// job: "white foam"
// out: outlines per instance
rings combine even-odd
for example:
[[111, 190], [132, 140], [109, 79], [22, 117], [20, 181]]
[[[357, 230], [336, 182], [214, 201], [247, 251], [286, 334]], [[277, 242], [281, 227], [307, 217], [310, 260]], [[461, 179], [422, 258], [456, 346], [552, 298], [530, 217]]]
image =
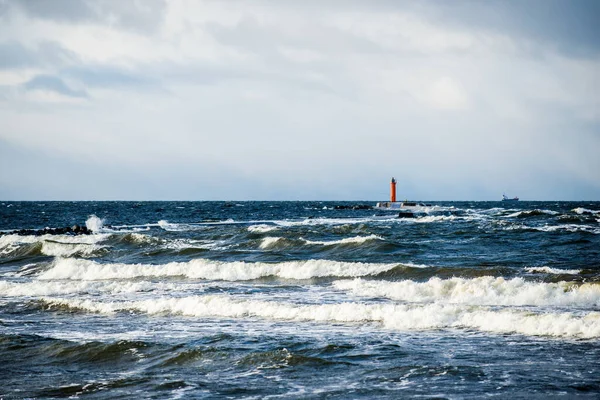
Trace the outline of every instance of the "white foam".
[[208, 295], [177, 298], [158, 298], [149, 300], [116, 302], [100, 302], [84, 299], [65, 299], [47, 298], [42, 300], [51, 305], [64, 306], [85, 311], [110, 314], [117, 312], [138, 312], [163, 315], [181, 315], [200, 318], [208, 317], [239, 318], [257, 317], [267, 319], [291, 321], [307, 321], [323, 323], [377, 323], [388, 329], [401, 330], [420, 330], [457, 328], [476, 329], [489, 332], [563, 337], [594, 338], [600, 337], [600, 312], [590, 312], [579, 315], [572, 313], [534, 313], [530, 311], [510, 309], [497, 310], [481, 307], [458, 305], [436, 304], [419, 305], [411, 304], [369, 304], [350, 302], [333, 304], [305, 305], [282, 302], [245, 299], [238, 299], [225, 295]]
[[505, 216], [507, 218], [511, 218], [518, 217], [522, 215], [533, 215], [536, 213], [551, 215], [555, 215], [559, 214], [559, 212], [543, 209], [537, 209], [533, 210], [521, 210]]
[[39, 274], [38, 279], [104, 280], [109, 279], [129, 279], [139, 277], [181, 276], [193, 279], [222, 280], [230, 281], [258, 279], [262, 277], [273, 276], [289, 279], [308, 279], [316, 277], [354, 277], [375, 275], [393, 268], [398, 264], [383, 264], [321, 260], [294, 261], [278, 263], [225, 262], [197, 259], [187, 262], [176, 262], [160, 265], [134, 264], [121, 264], [117, 263], [101, 264], [91, 260], [68, 258], [57, 258], [51, 268]]
[[101, 219], [95, 215], [90, 215], [86, 221], [86, 225], [87, 229], [93, 232], [98, 232], [102, 229], [104, 224], [104, 220]]
[[338, 225], [353, 224], [366, 223], [374, 220], [370, 218], [308, 218], [303, 220], [297, 221], [282, 220], [272, 221], [274, 223], [280, 226], [288, 227], [299, 226], [307, 226], [330, 225]]
[[525, 268], [526, 271], [532, 273], [538, 273], [559, 274], [577, 274], [581, 273], [581, 270], [573, 269], [560, 269], [545, 266], [541, 267], [529, 267]]
[[67, 257], [76, 255], [83, 257], [90, 256], [94, 254], [98, 251], [105, 248], [105, 246], [93, 245], [94, 244], [65, 243], [53, 241], [42, 241], [42, 254], [53, 256]]
[[206, 250], [217, 249], [222, 249], [223, 241], [206, 240], [184, 239], [174, 239], [166, 242], [163, 246], [165, 248], [177, 250], [190, 249], [202, 249]]
[[252, 225], [247, 228], [248, 232], [259, 233], [264, 233], [279, 229], [277, 226], [262, 224], [258, 224], [260, 225]]
[[0, 255], [6, 255], [11, 253], [15, 251], [19, 248], [21, 244], [33, 243], [35, 237], [33, 236], [6, 235], [0, 237]]
[[414, 222], [421, 223], [430, 223], [434, 222], [451, 221], [455, 220], [457, 217], [450, 215], [452, 216], [436, 215], [438, 216], [431, 215], [430, 216], [420, 217], [413, 220]]
[[165, 220], [161, 220], [157, 222], [158, 226], [164, 230], [169, 231], [181, 231], [186, 229], [182, 227], [178, 224], [169, 223], [169, 222]]
[[168, 285], [163, 283], [118, 281], [91, 282], [89, 281], [43, 281], [19, 282], [0, 281], [0, 296], [9, 297], [28, 297], [77, 294], [95, 292], [109, 293], [113, 294], [120, 293], [135, 293], [143, 291], [173, 289], [173, 285]]
[[267, 249], [274, 246], [279, 242], [283, 240], [285, 240], [281, 237], [267, 237], [263, 238], [259, 247], [263, 249]]
[[361, 244], [373, 240], [384, 240], [383, 238], [377, 235], [372, 234], [368, 236], [359, 236], [330, 241], [313, 241], [301, 238], [305, 243], [315, 245], [323, 245], [328, 246], [332, 245], [349, 244]]
[[588, 213], [589, 214], [600, 214], [600, 210], [592, 210], [580, 207], [573, 209], [572, 211], [578, 214], [584, 214]]
[[586, 232], [596, 234], [600, 234], [600, 228], [591, 227], [586, 225], [570, 224], [564, 224], [560, 225], [547, 225], [536, 227], [524, 227], [524, 228], [536, 230], [544, 232], [553, 232], [562, 230], [573, 233], [578, 232]]
[[404, 302], [485, 305], [518, 306], [534, 305], [539, 306], [555, 306], [600, 307], [600, 284], [587, 283], [580, 285], [564, 282], [553, 283], [529, 282], [521, 278], [506, 279], [499, 277], [480, 277], [472, 279], [456, 278], [442, 279], [435, 277], [426, 282], [416, 282], [408, 280], [398, 282], [376, 281], [371, 281], [360, 279], [335, 281], [332, 286], [339, 290], [349, 291], [354, 295], [374, 298], [383, 297]]
[[29, 235], [23, 236], [22, 235], [8, 235], [0, 236], [0, 254], [9, 254], [17, 250], [20, 246], [38, 243], [42, 243], [42, 253], [48, 255], [56, 255], [67, 256], [76, 254], [89, 255], [104, 246], [95, 245], [104, 240], [109, 236], [106, 234], [82, 235], [77, 236], [65, 235], [50, 235], [48, 234], [40, 236]]

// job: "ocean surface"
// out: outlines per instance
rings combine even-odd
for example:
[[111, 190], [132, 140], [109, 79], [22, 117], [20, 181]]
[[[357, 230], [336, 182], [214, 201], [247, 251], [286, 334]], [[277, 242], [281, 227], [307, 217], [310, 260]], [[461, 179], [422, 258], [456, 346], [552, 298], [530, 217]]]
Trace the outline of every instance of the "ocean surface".
[[[0, 202], [0, 399], [43, 398], [88, 398], [92, 399], [169, 398], [464, 398], [600, 398], [600, 202], [520, 202], [435, 202], [416, 218], [397, 218], [397, 213], [374, 210], [334, 209], [336, 205], [366, 204], [346, 202]], [[93, 235], [46, 234], [38, 236], [9, 233], [14, 230], [70, 227], [75, 224], [87, 225]]]

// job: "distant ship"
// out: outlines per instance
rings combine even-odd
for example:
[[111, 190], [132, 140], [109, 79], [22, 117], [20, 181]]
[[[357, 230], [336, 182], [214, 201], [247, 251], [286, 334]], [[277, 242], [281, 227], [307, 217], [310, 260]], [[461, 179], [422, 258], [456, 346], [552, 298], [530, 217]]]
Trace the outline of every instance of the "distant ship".
[[519, 201], [519, 198], [518, 197], [510, 198], [508, 197], [504, 194], [503, 193], [502, 200], [503, 201]]

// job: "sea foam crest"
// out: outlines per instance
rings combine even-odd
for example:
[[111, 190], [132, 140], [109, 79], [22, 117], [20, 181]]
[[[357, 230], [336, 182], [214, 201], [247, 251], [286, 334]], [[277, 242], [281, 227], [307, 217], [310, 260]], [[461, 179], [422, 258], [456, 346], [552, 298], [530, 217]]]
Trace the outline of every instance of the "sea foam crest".
[[421, 330], [454, 328], [473, 329], [490, 332], [563, 337], [592, 338], [600, 338], [600, 312], [591, 312], [583, 314], [565, 313], [536, 313], [515, 309], [494, 310], [490, 308], [459, 305], [437, 304], [417, 305], [413, 304], [365, 303], [348, 302], [332, 304], [306, 305], [283, 302], [246, 299], [236, 299], [227, 295], [206, 295], [180, 298], [159, 298], [150, 300], [115, 302], [98, 302], [87, 299], [68, 299], [46, 298], [41, 300], [51, 306], [61, 306], [84, 311], [102, 313], [128, 312], [133, 311], [151, 314], [172, 314], [196, 317], [246, 318], [250, 317], [290, 321], [305, 321], [323, 323], [377, 323], [388, 329], [401, 330]]
[[333, 226], [337, 225], [354, 224], [367, 223], [373, 220], [372, 218], [328, 218], [323, 217], [319, 218], [309, 218], [299, 221], [285, 220], [281, 220], [273, 221], [276, 225], [285, 227], [304, 226], [308, 226], [329, 225]]
[[23, 236], [19, 235], [8, 235], [0, 236], [0, 255], [8, 255], [21, 248], [19, 247], [41, 243], [41, 250], [42, 254], [53, 256], [70, 256], [75, 255], [84, 256], [88, 256], [105, 247], [101, 245], [96, 244], [103, 241], [109, 236], [106, 234], [73, 236], [69, 235], [47, 235], [40, 236], [28, 235]]
[[546, 266], [542, 266], [544, 267], [529, 267], [525, 268], [526, 271], [532, 273], [536, 273], [559, 274], [570, 274], [574, 275], [582, 273], [581, 272], [581, 270], [575, 269], [563, 269], [553, 268]]
[[528, 227], [524, 226], [524, 228], [529, 229], [545, 232], [565, 231], [573, 233], [578, 232], [584, 232], [596, 234], [600, 234], [600, 228], [585, 225], [571, 224], [562, 224], [560, 225], [547, 225], [536, 227]]
[[169, 222], [165, 220], [161, 220], [157, 223], [160, 228], [161, 228], [166, 231], [182, 231], [187, 230], [179, 224], [169, 223]]
[[499, 277], [480, 277], [472, 279], [457, 278], [441, 279], [436, 277], [424, 282], [416, 282], [407, 280], [398, 282], [376, 281], [371, 281], [360, 279], [335, 281], [332, 286], [339, 290], [349, 291], [354, 295], [373, 298], [384, 297], [395, 300], [414, 303], [433, 303], [483, 305], [522, 306], [530, 305], [539, 306], [563, 306], [600, 307], [600, 284], [594, 283], [588, 283], [580, 285], [564, 282], [552, 283], [528, 282], [521, 278], [506, 279]]
[[383, 238], [377, 235], [373, 234], [368, 236], [359, 236], [330, 241], [313, 241], [305, 239], [302, 239], [305, 243], [313, 245], [323, 245], [328, 246], [333, 245], [356, 244], [361, 244], [373, 240], [384, 240]]
[[545, 214], [548, 215], [557, 215], [560, 213], [552, 210], [540, 209], [536, 209], [534, 210], [521, 210], [505, 216], [506, 218], [510, 218], [526, 216], [532, 216]]
[[231, 281], [259, 279], [263, 277], [272, 276], [288, 279], [308, 279], [318, 277], [355, 277], [373, 275], [395, 268], [398, 264], [383, 264], [321, 260], [292, 261], [279, 263], [243, 262], [224, 262], [201, 259], [197, 259], [187, 262], [176, 262], [160, 265], [132, 264], [122, 264], [116, 263], [102, 264], [89, 260], [69, 258], [58, 258], [49, 269], [39, 274], [38, 279], [102, 280], [107, 279], [129, 279], [138, 277], [181, 276], [193, 279], [222, 280]]
[[578, 207], [572, 210], [572, 211], [578, 214], [600, 214], [600, 210], [592, 210], [581, 207]]
[[9, 297], [22, 297], [45, 296], [76, 294], [95, 292], [108, 293], [114, 294], [119, 293], [135, 293], [143, 291], [158, 290], [171, 290], [176, 289], [175, 285], [171, 284], [147, 282], [117, 281], [42, 281], [18, 282], [0, 281], [0, 296]]
[[85, 257], [93, 255], [99, 251], [105, 249], [105, 246], [94, 245], [92, 244], [70, 243], [65, 243], [53, 241], [43, 241], [41, 251], [43, 255], [66, 257], [77, 255], [78, 256]]
[[257, 225], [252, 225], [247, 228], [248, 231], [254, 233], [264, 233], [279, 229], [277, 226], [270, 225], [264, 224], [261, 224]]

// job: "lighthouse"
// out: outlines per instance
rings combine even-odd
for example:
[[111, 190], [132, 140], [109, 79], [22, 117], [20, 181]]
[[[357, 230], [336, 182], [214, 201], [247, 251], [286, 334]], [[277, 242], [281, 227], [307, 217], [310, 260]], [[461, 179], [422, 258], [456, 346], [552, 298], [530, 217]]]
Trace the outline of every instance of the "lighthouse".
[[390, 185], [390, 200], [392, 203], [396, 202], [396, 181], [394, 177], [392, 177]]

